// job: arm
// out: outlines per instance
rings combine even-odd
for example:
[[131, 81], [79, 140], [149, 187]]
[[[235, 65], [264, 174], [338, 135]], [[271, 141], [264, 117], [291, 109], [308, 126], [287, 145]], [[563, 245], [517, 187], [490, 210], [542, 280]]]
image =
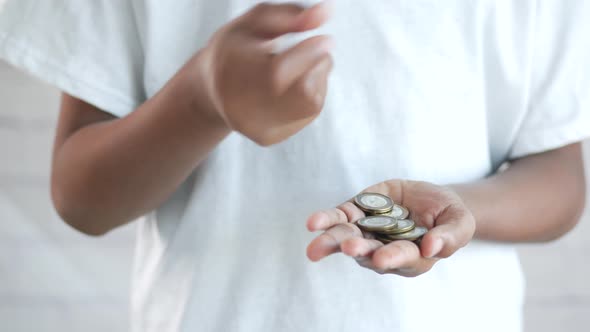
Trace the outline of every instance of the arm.
[[277, 143], [296, 133], [318, 116], [322, 108], [327, 88], [327, 78], [332, 67], [332, 60], [329, 54], [329, 38], [322, 36], [312, 37], [279, 54], [272, 54], [272, 40], [283, 34], [306, 31], [317, 28], [327, 20], [327, 6], [321, 3], [308, 9], [290, 4], [275, 5], [261, 4], [220, 29], [212, 38], [207, 46], [197, 54], [154, 96], [125, 118], [117, 119], [91, 105], [67, 95], [63, 96], [60, 116], [54, 148], [51, 187], [53, 201], [57, 211], [68, 224], [87, 234], [100, 235], [156, 208], [165, 201], [189, 175], [233, 129], [261, 145], [269, 145]]
[[581, 144], [577, 143], [558, 149], [526, 157], [513, 161], [507, 170], [475, 183], [452, 186], [460, 196], [474, 215], [477, 223], [475, 236], [482, 239], [499, 241], [522, 242], [533, 242], [554, 240], [563, 235], [576, 225], [584, 208], [586, 187]]
[[139, 107], [136, 111], [124, 118], [116, 119], [93, 106], [67, 95], [63, 94], [61, 110], [54, 150], [51, 187], [54, 204], [61, 217], [75, 228], [89, 234], [100, 235], [139, 216], [160, 204], [186, 179], [191, 172], [229, 132], [229, 128], [217, 117], [213, 116], [211, 105], [199, 102], [207, 99], [194, 94], [203, 89], [192, 88], [187, 73], [180, 71], [158, 94]]
[[419, 247], [409, 241], [397, 241], [384, 245], [380, 242], [363, 236], [362, 231], [352, 223], [363, 217], [364, 213], [349, 201], [336, 208], [317, 212], [308, 217], [307, 226], [310, 231], [324, 231], [308, 245], [307, 255], [311, 260], [318, 261], [329, 255], [339, 252], [354, 258], [362, 266], [380, 273], [390, 273], [413, 277], [429, 271], [438, 259], [449, 257], [472, 240], [474, 235], [485, 240], [520, 242], [531, 241], [547, 241], [563, 235], [577, 223], [585, 203], [585, 181], [580, 143], [515, 160], [506, 171], [474, 183], [443, 187], [424, 182], [397, 180], [389, 180], [370, 187], [364, 191], [381, 193], [389, 196], [395, 201], [409, 208], [413, 220], [430, 230], [424, 236]]

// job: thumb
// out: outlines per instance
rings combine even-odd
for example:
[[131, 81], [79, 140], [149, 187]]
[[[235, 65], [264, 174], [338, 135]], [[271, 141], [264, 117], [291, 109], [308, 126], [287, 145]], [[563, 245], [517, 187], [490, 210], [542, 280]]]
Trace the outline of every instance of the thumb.
[[453, 254], [462, 247], [466, 245], [473, 237], [475, 230], [475, 222], [471, 213], [462, 207], [452, 206], [445, 210], [436, 220], [436, 226], [429, 231], [424, 237], [421, 242], [421, 247], [422, 255], [429, 258], [433, 257], [446, 258]]
[[331, 8], [329, 2], [323, 1], [313, 6], [308, 8], [295, 4], [277, 4], [263, 3], [259, 4], [238, 19], [238, 25], [262, 38], [273, 39], [285, 34], [298, 32], [302, 32], [315, 29], [322, 25], [329, 19]]

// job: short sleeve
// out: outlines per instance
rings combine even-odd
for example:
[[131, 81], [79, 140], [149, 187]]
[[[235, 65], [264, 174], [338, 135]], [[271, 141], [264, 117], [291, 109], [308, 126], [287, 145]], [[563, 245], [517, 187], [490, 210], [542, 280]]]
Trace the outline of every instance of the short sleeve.
[[590, 1], [580, 0], [539, 0], [537, 10], [530, 75], [530, 86], [527, 111], [511, 150], [510, 159], [561, 147], [568, 144], [581, 141], [590, 136]]
[[131, 1], [107, 0], [79, 1], [75, 0], [6, 0], [0, 10], [0, 57], [16, 67], [20, 68], [68, 93], [118, 117], [125, 116], [137, 107], [145, 98], [143, 86], [143, 54]]

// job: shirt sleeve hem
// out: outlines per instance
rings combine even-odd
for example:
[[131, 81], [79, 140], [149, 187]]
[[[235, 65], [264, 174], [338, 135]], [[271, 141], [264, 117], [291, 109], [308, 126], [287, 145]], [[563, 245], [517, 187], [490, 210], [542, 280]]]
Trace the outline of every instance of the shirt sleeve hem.
[[586, 139], [590, 138], [590, 125], [585, 121], [575, 121], [577, 122], [556, 128], [533, 132], [522, 135], [517, 143], [513, 146], [508, 159], [517, 159], [525, 156], [559, 148], [571, 144], [584, 141]]
[[62, 91], [87, 102], [106, 112], [118, 117], [123, 117], [132, 112], [139, 105], [135, 101], [119, 93], [114, 89], [87, 82], [76, 77], [76, 75], [68, 72], [67, 70], [35, 52], [33, 48], [24, 46], [11, 39], [5, 34], [0, 33], [0, 58], [5, 60], [9, 64], [21, 69], [39, 79], [62, 90]]

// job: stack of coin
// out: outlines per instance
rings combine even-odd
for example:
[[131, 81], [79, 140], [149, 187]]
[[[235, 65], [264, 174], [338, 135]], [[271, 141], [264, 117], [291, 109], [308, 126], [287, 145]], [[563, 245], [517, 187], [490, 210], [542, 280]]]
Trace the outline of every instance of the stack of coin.
[[424, 227], [417, 227], [414, 221], [407, 219], [409, 215], [408, 209], [393, 202], [390, 197], [376, 193], [361, 193], [355, 197], [354, 204], [365, 213], [366, 217], [359, 219], [356, 223], [359, 228], [365, 232], [370, 233], [378, 240], [385, 244], [400, 240], [406, 240], [419, 244], [423, 236], [428, 230]]

